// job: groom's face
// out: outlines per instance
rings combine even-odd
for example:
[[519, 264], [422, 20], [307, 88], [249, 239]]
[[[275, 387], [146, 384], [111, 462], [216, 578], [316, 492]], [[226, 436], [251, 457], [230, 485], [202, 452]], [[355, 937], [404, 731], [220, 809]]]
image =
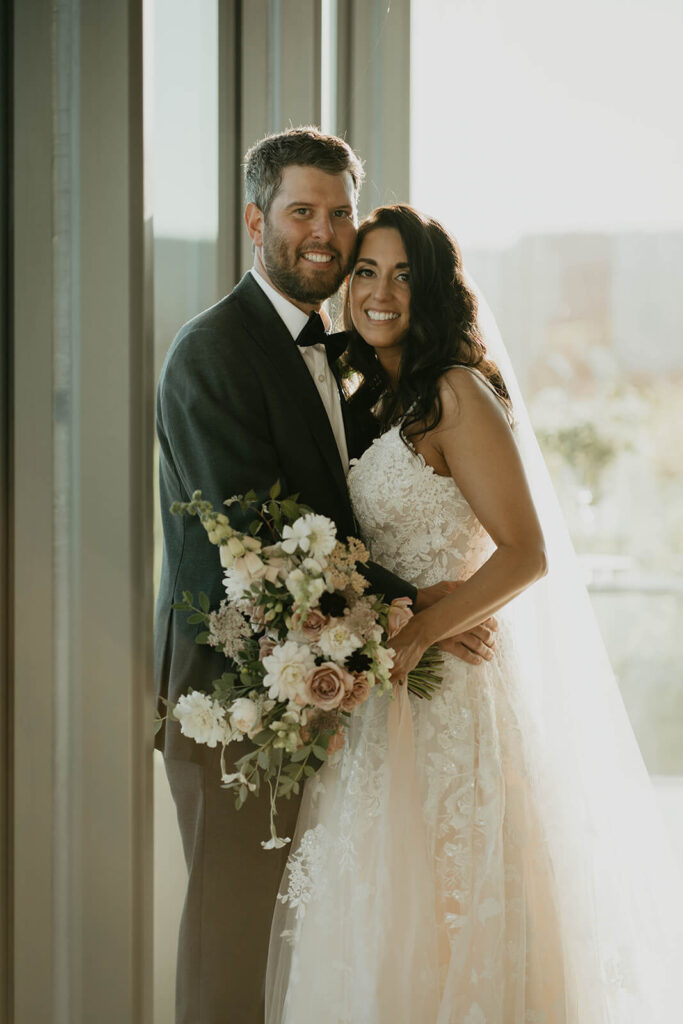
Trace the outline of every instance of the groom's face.
[[300, 305], [315, 306], [336, 292], [349, 270], [355, 242], [357, 218], [353, 183], [350, 173], [329, 174], [315, 167], [289, 166], [284, 169], [280, 187], [265, 218], [255, 206], [251, 211], [247, 207], [247, 221], [252, 239], [267, 276], [276, 289]]

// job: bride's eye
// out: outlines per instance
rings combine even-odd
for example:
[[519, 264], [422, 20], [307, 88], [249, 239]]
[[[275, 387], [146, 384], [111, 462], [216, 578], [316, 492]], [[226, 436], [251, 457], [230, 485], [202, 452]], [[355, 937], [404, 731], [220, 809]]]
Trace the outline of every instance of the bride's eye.
[[366, 267], [357, 267], [354, 272], [354, 276], [361, 277], [368, 277], [372, 276], [373, 272], [370, 268]]

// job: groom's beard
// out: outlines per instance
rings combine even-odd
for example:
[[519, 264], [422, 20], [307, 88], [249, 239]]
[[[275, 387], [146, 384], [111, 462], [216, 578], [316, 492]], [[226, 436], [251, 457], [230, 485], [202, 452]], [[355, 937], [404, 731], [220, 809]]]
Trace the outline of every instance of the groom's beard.
[[[291, 245], [285, 236], [271, 228], [264, 233], [262, 249], [262, 259], [269, 278], [275, 287], [284, 294], [296, 301], [306, 303], [314, 303], [325, 299], [336, 293], [349, 270], [351, 260], [345, 265], [338, 250], [329, 245], [314, 245], [308, 243], [298, 247], [292, 252]], [[313, 265], [308, 269], [302, 254], [312, 249], [332, 255], [333, 259], [328, 265]]]

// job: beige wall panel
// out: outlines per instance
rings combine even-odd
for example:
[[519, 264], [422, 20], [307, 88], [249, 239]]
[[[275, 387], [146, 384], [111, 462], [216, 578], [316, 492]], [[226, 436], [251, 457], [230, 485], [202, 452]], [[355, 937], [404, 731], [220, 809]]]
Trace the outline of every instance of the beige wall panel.
[[142, 4], [136, 0], [102, 4], [95, 0], [82, 3], [81, 320], [81, 477], [82, 481], [81, 674], [83, 682], [82, 789], [83, 832], [82, 836], [83, 1020], [111, 1024], [129, 1020], [144, 1024], [151, 1019], [151, 858], [152, 700], [150, 664], [152, 462], [151, 337], [145, 329], [142, 101]]
[[33, 131], [15, 132], [13, 161], [14, 279], [14, 484], [13, 701], [14, 721], [13, 808], [14, 992], [13, 996], [14, 1024], [31, 1024], [51, 1020], [53, 972], [53, 910], [52, 837], [54, 828], [52, 774], [53, 740], [52, 684], [53, 680], [52, 532], [52, 334], [53, 312], [52, 273], [52, 217], [51, 3], [47, 0], [29, 0], [14, 7], [14, 123], [31, 124]]
[[279, 65], [281, 72], [278, 121], [274, 126], [276, 130], [310, 124], [320, 125], [320, 0], [286, 0], [282, 4], [279, 47], [280, 51]]

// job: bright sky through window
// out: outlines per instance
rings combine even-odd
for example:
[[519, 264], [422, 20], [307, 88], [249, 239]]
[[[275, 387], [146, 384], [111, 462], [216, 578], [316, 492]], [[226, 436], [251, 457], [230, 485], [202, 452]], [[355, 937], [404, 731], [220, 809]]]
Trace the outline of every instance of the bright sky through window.
[[421, 0], [412, 6], [412, 203], [443, 219], [466, 248], [506, 246], [525, 233], [683, 228], [683, 119], [680, 108], [683, 80], [680, 48], [683, 37], [683, 4], [678, 0], [640, 0], [626, 5], [620, 0], [517, 0], [514, 4], [501, 0]]

